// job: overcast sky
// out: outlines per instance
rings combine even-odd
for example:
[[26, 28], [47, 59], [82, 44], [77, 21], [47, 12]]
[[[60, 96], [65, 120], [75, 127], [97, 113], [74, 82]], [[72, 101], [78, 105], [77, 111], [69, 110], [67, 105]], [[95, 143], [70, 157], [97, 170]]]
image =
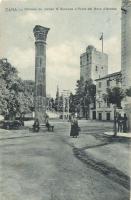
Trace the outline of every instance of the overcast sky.
[[[99, 50], [101, 50], [101, 42], [99, 39], [102, 31], [104, 34], [104, 52], [109, 55], [109, 73], [111, 73], [120, 70], [121, 58], [120, 60], [121, 46], [121, 9], [120, 11], [121, 0], [55, 0], [23, 0], [11, 1], [1, 0], [0, 25], [1, 29], [0, 36], [0, 45], [1, 43], [0, 57], [5, 57], [19, 70], [19, 76], [25, 79], [34, 79], [35, 61], [35, 54], [33, 30], [34, 26], [38, 24], [50, 28], [47, 39], [47, 93], [53, 95], [55, 94], [57, 85], [59, 85], [60, 90], [67, 89], [74, 91], [77, 79], [78, 81], [80, 74], [80, 54], [83, 53], [88, 45], [94, 45]], [[100, 8], [116, 8], [116, 10], [109, 10], [107, 11], [103, 10], [95, 11], [93, 7]], [[61, 10], [56, 11], [56, 8], [73, 8], [74, 10], [63, 11]], [[16, 8], [18, 11], [9, 11], [8, 8]], [[86, 10], [80, 10], [76, 8], [86, 8]], [[51, 7], [54, 10], [44, 10]], [[38, 10], [31, 11], [32, 7]], [[88, 8], [92, 8], [92, 11], [87, 10]]]

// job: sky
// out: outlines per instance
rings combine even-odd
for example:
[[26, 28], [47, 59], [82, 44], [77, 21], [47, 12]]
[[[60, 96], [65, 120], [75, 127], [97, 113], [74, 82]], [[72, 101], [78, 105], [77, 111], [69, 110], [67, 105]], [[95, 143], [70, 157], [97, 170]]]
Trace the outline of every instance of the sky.
[[[0, 58], [7, 58], [9, 62], [17, 68], [20, 78], [25, 79], [34, 80], [35, 74], [35, 44], [34, 46], [35, 39], [33, 33], [33, 29], [35, 25], [39, 25], [50, 28], [47, 38], [47, 49], [46, 53], [47, 59], [46, 71], [47, 77], [46, 79], [47, 83], [47, 93], [55, 97], [57, 85], [59, 85], [60, 92], [65, 89], [75, 92], [76, 82], [80, 77], [80, 54], [85, 52], [87, 45], [93, 45], [96, 49], [101, 51], [101, 42], [99, 39], [103, 31], [104, 35], [104, 52], [108, 54], [109, 58], [109, 73], [115, 72], [120, 70], [121, 62], [121, 0], [68, 0], [14, 0], [0, 0], [0, 25], [1, 29], [0, 34], [0, 41], [1, 45], [0, 54]], [[95, 10], [94, 8], [99, 8], [99, 10]], [[104, 8], [108, 8], [108, 10], [104, 10]]]

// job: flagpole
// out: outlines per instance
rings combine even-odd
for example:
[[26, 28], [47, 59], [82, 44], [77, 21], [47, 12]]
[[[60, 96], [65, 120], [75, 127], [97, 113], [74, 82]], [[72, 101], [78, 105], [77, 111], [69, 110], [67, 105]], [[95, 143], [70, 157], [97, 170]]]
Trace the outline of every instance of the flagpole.
[[102, 33], [102, 54], [103, 52], [103, 31]]

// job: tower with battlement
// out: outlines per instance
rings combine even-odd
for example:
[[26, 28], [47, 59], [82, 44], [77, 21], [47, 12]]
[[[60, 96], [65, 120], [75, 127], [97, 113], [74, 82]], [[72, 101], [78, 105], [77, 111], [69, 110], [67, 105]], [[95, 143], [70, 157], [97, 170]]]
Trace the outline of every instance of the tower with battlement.
[[122, 6], [121, 11], [122, 9], [121, 26], [121, 60], [122, 78], [122, 84], [124, 88], [128, 88], [130, 86], [131, 88], [131, 1], [129, 0], [122, 0]]
[[[122, 85], [124, 89], [131, 87], [131, 0], [122, 0], [122, 5], [121, 10], [122, 14], [121, 19], [121, 61], [122, 79]], [[130, 133], [131, 131], [131, 97], [127, 97], [125, 100], [125, 104], [124, 109], [126, 114], [128, 118], [128, 125]]]
[[108, 73], [108, 55], [102, 52], [98, 51], [97, 51], [95, 47], [91, 45], [90, 45], [86, 48], [86, 52], [80, 55], [80, 78], [83, 78], [84, 81], [88, 81], [90, 79], [94, 80], [102, 77], [107, 75]]

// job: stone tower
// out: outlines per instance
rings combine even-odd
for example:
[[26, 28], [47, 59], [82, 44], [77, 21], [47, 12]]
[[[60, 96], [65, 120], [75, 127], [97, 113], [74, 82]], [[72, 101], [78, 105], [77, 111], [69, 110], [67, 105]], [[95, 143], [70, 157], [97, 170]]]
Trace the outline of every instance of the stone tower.
[[87, 81], [91, 79], [94, 81], [94, 80], [102, 77], [108, 74], [108, 55], [99, 51], [97, 51], [95, 47], [91, 45], [90, 45], [86, 48], [86, 52], [80, 55], [80, 78], [83, 78], [84, 81]]
[[49, 29], [50, 28], [43, 27], [39, 25], [36, 25], [33, 30], [35, 38], [35, 118], [37, 118], [41, 124], [45, 123], [46, 107], [46, 40]]
[[[122, 78], [122, 85], [124, 89], [131, 87], [131, 0], [122, 0], [122, 6], [121, 11], [122, 9], [121, 33], [121, 60]], [[128, 118], [128, 125], [130, 133], [131, 131], [131, 97], [127, 97], [125, 100], [125, 105], [124, 109], [126, 114]]]
[[130, 86], [131, 88], [131, 1], [129, 0], [122, 0], [122, 9], [121, 7], [122, 12], [121, 33], [121, 59], [122, 77], [122, 83], [124, 88], [128, 88]]

